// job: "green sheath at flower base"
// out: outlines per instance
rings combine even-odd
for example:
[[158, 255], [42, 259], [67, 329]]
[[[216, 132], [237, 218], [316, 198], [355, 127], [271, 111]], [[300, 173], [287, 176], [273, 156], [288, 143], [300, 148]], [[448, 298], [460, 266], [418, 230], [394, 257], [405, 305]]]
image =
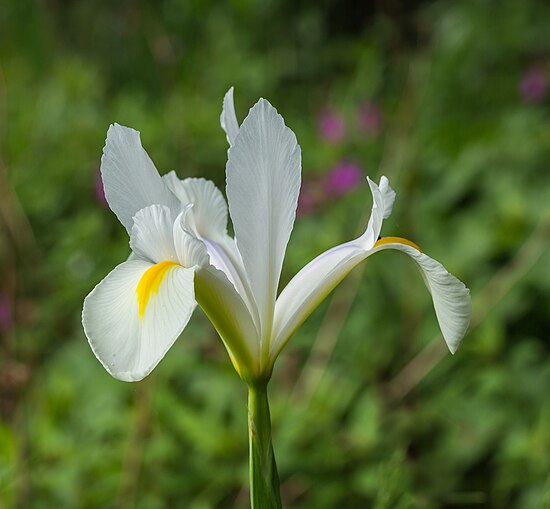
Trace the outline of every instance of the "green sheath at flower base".
[[[113, 377], [126, 381], [139, 381], [153, 370], [185, 328], [198, 302], [216, 328], [240, 377], [250, 386], [252, 500], [255, 508], [280, 507], [277, 476], [271, 443], [269, 412], [265, 388], [278, 355], [299, 327], [320, 303], [357, 264], [379, 251], [394, 249], [405, 253], [416, 263], [431, 294], [438, 322], [449, 350], [455, 353], [468, 327], [471, 309], [469, 291], [462, 283], [410, 241], [397, 237], [380, 238], [383, 220], [391, 214], [395, 195], [386, 177], [381, 177], [378, 184], [367, 178], [373, 201], [371, 217], [363, 234], [355, 239], [327, 250], [309, 263], [277, 294], [282, 266], [295, 218], [301, 178], [301, 152], [295, 136], [274, 107], [263, 98], [256, 102], [240, 126], [235, 113], [232, 87], [224, 98], [221, 119], [229, 144], [226, 174], [228, 205], [222, 194], [212, 182], [199, 178], [179, 179], [173, 171], [161, 177], [141, 144], [139, 132], [116, 124], [109, 128], [101, 164], [101, 173], [107, 202], [129, 234], [132, 254], [101, 281], [85, 299], [82, 316], [84, 330], [94, 354]], [[227, 226], [230, 215], [236, 238], [228, 235]]]

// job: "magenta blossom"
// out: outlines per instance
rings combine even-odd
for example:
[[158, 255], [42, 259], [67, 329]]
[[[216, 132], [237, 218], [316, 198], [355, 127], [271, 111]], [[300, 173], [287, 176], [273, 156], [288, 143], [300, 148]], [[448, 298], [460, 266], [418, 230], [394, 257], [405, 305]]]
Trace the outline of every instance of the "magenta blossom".
[[310, 182], [302, 182], [297, 204], [297, 211], [298, 215], [311, 215], [316, 212], [319, 199], [319, 192], [318, 185], [314, 182], [308, 181]]
[[548, 82], [545, 71], [539, 67], [532, 67], [523, 74], [520, 84], [519, 89], [521, 97], [527, 102], [532, 103], [537, 103], [542, 101], [546, 95]]
[[106, 198], [102, 179], [101, 174], [98, 170], [96, 174], [95, 185], [96, 197], [101, 206], [105, 208], [108, 208], [108, 204]]
[[349, 162], [342, 162], [329, 171], [325, 179], [324, 184], [325, 190], [328, 195], [339, 196], [351, 191], [361, 185], [364, 179], [364, 175], [362, 169], [357, 164]]
[[11, 302], [8, 296], [4, 294], [0, 294], [0, 332], [3, 332], [7, 330], [11, 327], [13, 320], [12, 307]]
[[334, 143], [342, 141], [345, 136], [346, 132], [344, 120], [340, 114], [334, 110], [330, 109], [326, 109], [320, 116], [318, 122], [318, 130], [321, 137], [326, 141]]
[[369, 135], [375, 135], [379, 133], [382, 125], [382, 113], [379, 107], [374, 103], [364, 103], [359, 106], [357, 112], [359, 127]]

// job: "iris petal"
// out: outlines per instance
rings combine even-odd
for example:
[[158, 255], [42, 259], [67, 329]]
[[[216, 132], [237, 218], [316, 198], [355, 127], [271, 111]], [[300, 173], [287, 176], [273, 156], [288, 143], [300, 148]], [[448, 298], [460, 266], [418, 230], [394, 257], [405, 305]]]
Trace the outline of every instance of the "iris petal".
[[105, 368], [113, 377], [125, 381], [136, 381], [146, 377], [164, 356], [186, 326], [196, 305], [194, 294], [194, 269], [186, 269], [169, 262], [170, 266], [163, 266], [163, 278], [155, 278], [154, 292], [150, 292], [146, 303], [140, 299], [139, 286], [145, 276], [155, 265], [141, 260], [125, 261], [113, 270], [85, 299], [82, 318], [85, 332], [94, 353]]
[[166, 186], [148, 155], [141, 145], [140, 133], [133, 129], [114, 124], [109, 127], [101, 161], [101, 172], [106, 198], [110, 207], [129, 233], [133, 224], [133, 216], [141, 209], [154, 204], [167, 206], [172, 212], [177, 212], [179, 207], [177, 200]]
[[229, 153], [226, 171], [229, 208], [235, 232], [236, 240], [259, 312], [263, 338], [267, 347], [270, 338], [274, 307], [283, 259], [294, 222], [300, 185], [301, 159], [300, 150], [293, 132], [285, 126], [283, 119], [266, 100], [261, 99], [251, 110], [242, 124]]

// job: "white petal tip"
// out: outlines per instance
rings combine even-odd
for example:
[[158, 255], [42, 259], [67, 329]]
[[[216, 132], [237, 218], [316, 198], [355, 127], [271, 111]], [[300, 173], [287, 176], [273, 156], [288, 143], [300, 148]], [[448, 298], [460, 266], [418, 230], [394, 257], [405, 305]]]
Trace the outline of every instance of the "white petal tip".
[[151, 373], [134, 373], [130, 372], [116, 373], [110, 372], [107, 370], [111, 376], [116, 379], [123, 382], [138, 382], [142, 380], [147, 377]]
[[449, 350], [453, 354], [457, 351], [469, 327], [472, 309], [470, 291], [463, 283], [450, 273], [437, 261], [420, 252], [412, 246], [397, 242], [380, 246], [377, 250], [388, 249], [395, 249], [405, 252], [416, 262], [421, 271], [425, 283], [430, 291], [441, 332]]
[[260, 98], [257, 102], [252, 108], [252, 110], [256, 108], [260, 108], [273, 110], [277, 112], [276, 108], [272, 106], [272, 105], [268, 100], [264, 98]]
[[239, 131], [239, 124], [235, 113], [234, 102], [234, 88], [232, 85], [224, 96], [222, 103], [222, 111], [220, 115], [220, 123], [223, 130], [225, 131], [227, 140], [230, 146], [232, 145]]
[[[449, 331], [446, 338], [444, 333], [444, 339], [451, 354], [455, 354], [461, 345], [470, 325], [471, 311], [471, 305], [470, 290], [460, 281], [450, 274], [448, 274], [455, 282], [455, 293], [454, 326], [455, 330], [449, 336]], [[442, 327], [441, 318], [438, 312], [438, 318]]]
[[132, 132], [136, 133], [139, 132], [132, 128], [125, 126], [122, 125], [116, 122], [113, 123], [109, 125], [107, 135], [117, 133], [123, 133]]
[[446, 341], [446, 343], [450, 353], [453, 355], [456, 353], [460, 345], [461, 341], [459, 341], [453, 344], [450, 344], [450, 343]]
[[120, 147], [124, 142], [136, 143], [135, 139], [137, 138], [137, 143], [141, 144], [140, 132], [132, 128], [121, 125], [115, 122], [109, 125], [107, 132], [104, 149], [103, 150], [104, 156], [110, 147]]

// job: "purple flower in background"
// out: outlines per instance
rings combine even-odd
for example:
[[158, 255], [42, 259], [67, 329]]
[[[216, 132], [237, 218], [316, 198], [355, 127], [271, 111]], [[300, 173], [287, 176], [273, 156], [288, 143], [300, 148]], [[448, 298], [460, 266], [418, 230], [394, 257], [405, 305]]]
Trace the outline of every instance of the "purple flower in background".
[[303, 182], [300, 191], [299, 198], [298, 196], [297, 213], [300, 215], [310, 215], [314, 213], [316, 209], [316, 199], [314, 190], [312, 184], [308, 182]]
[[340, 141], [345, 137], [346, 131], [344, 121], [341, 115], [333, 109], [326, 109], [321, 114], [318, 121], [318, 130], [320, 135], [324, 140], [335, 143]]
[[104, 188], [101, 176], [101, 172], [97, 171], [96, 176], [95, 187], [96, 195], [97, 199], [101, 205], [105, 208], [108, 208], [108, 204], [106, 199], [105, 194]]
[[0, 294], [0, 332], [3, 332], [7, 330], [11, 327], [13, 320], [12, 311], [12, 307], [11, 302], [8, 296], [4, 294]]
[[382, 124], [382, 113], [379, 107], [374, 103], [364, 103], [359, 105], [357, 113], [359, 127], [367, 133], [373, 135], [379, 134]]
[[324, 185], [326, 193], [333, 196], [339, 196], [345, 194], [361, 185], [364, 179], [363, 171], [357, 164], [349, 162], [342, 162], [329, 171], [325, 179]]
[[532, 67], [525, 72], [522, 77], [519, 88], [521, 96], [526, 102], [535, 103], [542, 101], [546, 95], [548, 82], [545, 71], [539, 67]]

